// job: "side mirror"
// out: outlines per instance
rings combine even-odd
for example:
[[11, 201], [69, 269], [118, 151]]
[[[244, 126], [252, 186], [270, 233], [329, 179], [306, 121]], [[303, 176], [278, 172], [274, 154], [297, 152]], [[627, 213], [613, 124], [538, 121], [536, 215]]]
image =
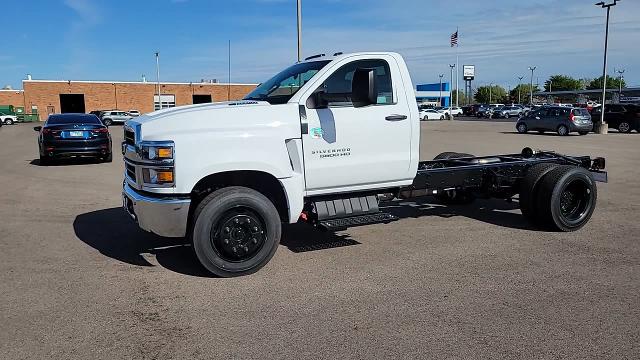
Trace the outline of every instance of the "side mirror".
[[359, 68], [354, 73], [352, 83], [352, 102], [355, 108], [377, 104], [377, 89], [375, 69]]
[[310, 109], [324, 109], [328, 107], [328, 100], [326, 99], [325, 92], [323, 91], [318, 91], [314, 93], [307, 99], [306, 103], [306, 107]]
[[36, 126], [32, 129], [34, 129], [34, 131], [39, 132], [42, 130], [42, 126]]

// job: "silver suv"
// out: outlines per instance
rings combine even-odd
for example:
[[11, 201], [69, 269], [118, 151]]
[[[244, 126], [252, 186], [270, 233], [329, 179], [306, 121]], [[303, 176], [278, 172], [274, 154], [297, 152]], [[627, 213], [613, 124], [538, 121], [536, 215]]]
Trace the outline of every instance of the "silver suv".
[[523, 114], [523, 109], [517, 106], [504, 106], [494, 110], [493, 115], [493, 117], [498, 118], [508, 118], [513, 116], [517, 117], [521, 117]]
[[115, 123], [125, 124], [124, 123], [133, 117], [127, 112], [116, 110], [112, 110], [110, 111], [106, 111], [102, 113], [101, 119], [104, 125], [109, 126]]

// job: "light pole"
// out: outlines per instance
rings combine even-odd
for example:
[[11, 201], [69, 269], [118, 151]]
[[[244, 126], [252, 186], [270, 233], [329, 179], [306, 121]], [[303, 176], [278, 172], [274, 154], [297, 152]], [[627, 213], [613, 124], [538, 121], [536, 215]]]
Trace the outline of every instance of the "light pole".
[[531, 71], [530, 90], [530, 105], [533, 105], [533, 81], [534, 71], [536, 70], [537, 66], [532, 66], [534, 67], [529, 67], [530, 72]]
[[440, 83], [439, 92], [439, 101], [438, 106], [442, 106], [442, 79], [444, 75], [445, 74], [439, 74]]
[[489, 105], [491, 105], [492, 101], [492, 91], [493, 83], [491, 82], [489, 86]]
[[158, 99], [159, 109], [162, 109], [161, 93], [160, 86], [160, 80], [159, 61], [159, 52], [155, 52], [156, 61], [157, 79], [157, 93]]
[[519, 76], [518, 79], [519, 80], [518, 87], [518, 104], [521, 104], [521, 82], [524, 77], [525, 76]]
[[301, 35], [302, 27], [302, 17], [301, 0], [297, 0], [297, 53], [298, 61], [299, 63], [302, 59], [302, 33]]
[[452, 117], [452, 111], [453, 93], [452, 89], [453, 79], [453, 71], [456, 66], [455, 64], [450, 64], [451, 78], [450, 83], [450, 92], [449, 111], [449, 118], [451, 121]]
[[599, 2], [594, 5], [599, 6], [607, 10], [606, 15], [606, 25], [605, 36], [604, 53], [603, 70], [602, 101], [602, 107], [600, 123], [598, 125], [598, 134], [608, 134], [608, 128], [605, 122], [605, 114], [604, 107], [606, 100], [606, 92], [607, 74], [606, 70], [607, 64], [608, 37], [609, 29], [609, 25], [610, 11], [611, 7], [616, 5], [619, 0], [613, 0], [613, 2], [608, 4], [603, 1]]

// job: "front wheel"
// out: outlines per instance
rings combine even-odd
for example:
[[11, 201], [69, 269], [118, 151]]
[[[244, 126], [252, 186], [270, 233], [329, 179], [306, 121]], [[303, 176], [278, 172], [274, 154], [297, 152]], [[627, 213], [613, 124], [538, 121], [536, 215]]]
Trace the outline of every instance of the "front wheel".
[[106, 126], [111, 126], [113, 122], [112, 121], [111, 119], [103, 119], [103, 124]]
[[5, 121], [6, 126], [7, 125], [11, 125], [13, 124], [13, 120], [11, 118], [7, 118]]
[[244, 187], [227, 187], [215, 191], [202, 200], [195, 210], [191, 237], [194, 251], [201, 264], [210, 272], [221, 277], [232, 277], [252, 274], [266, 265], [276, 252], [281, 236], [281, 224], [278, 211], [270, 200], [260, 193], [252, 189]]
[[564, 125], [560, 125], [557, 129], [557, 131], [558, 135], [563, 136], [565, 136], [569, 134], [569, 129]]
[[504, 116], [505, 119], [507, 119], [511, 116], [507, 113], [505, 113]]
[[588, 134], [590, 132], [586, 131], [579, 131], [579, 133], [578, 131], [579, 135], [583, 136]]
[[527, 127], [525, 123], [519, 123], [516, 127], [518, 133], [527, 133], [528, 130]]

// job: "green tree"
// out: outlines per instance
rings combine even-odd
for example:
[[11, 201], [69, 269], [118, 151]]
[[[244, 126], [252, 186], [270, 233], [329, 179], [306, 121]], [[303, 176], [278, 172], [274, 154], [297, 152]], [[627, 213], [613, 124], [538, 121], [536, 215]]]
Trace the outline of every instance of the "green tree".
[[507, 100], [507, 93], [505, 89], [498, 85], [490, 86], [482, 86], [477, 88], [474, 96], [475, 100], [479, 103], [491, 103], [502, 102]]
[[458, 97], [459, 95], [459, 99], [458, 103], [461, 107], [462, 106], [466, 104], [466, 97], [463, 91], [461, 90], [455, 91], [455, 89], [452, 93], [452, 104], [456, 105], [456, 100]]
[[[523, 104], [526, 104], [530, 102], [531, 85], [527, 83], [527, 84], [518, 84], [514, 89], [512, 89], [509, 95], [513, 102], [519, 102]], [[535, 85], [533, 85], [533, 93], [539, 92], [540, 89]], [[520, 99], [518, 98], [520, 93]]]
[[544, 87], [544, 91], [568, 91], [583, 90], [583, 84], [581, 80], [573, 78], [569, 76], [561, 75], [553, 75], [545, 82]]
[[[610, 89], [617, 89], [620, 87], [620, 83], [622, 83], [622, 88], [626, 88], [626, 83], [624, 79], [617, 78], [615, 77], [611, 77], [607, 76], [607, 88]], [[601, 75], [600, 77], [592, 80], [587, 87], [587, 89], [591, 90], [602, 89], [603, 78]]]

